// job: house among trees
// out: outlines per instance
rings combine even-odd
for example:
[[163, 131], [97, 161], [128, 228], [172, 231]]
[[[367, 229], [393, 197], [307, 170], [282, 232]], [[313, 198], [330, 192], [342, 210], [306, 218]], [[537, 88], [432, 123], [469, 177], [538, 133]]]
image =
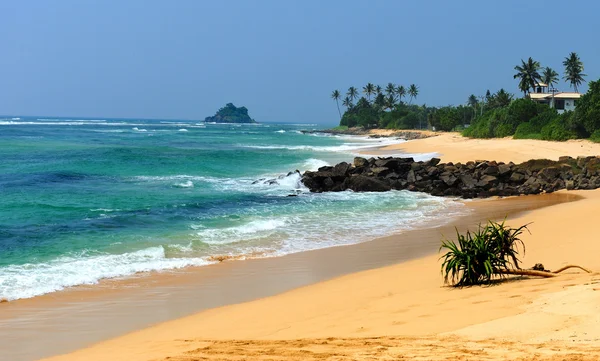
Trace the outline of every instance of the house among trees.
[[537, 82], [533, 92], [529, 93], [530, 99], [537, 102], [548, 105], [556, 109], [558, 113], [562, 113], [566, 111], [574, 111], [577, 103], [581, 96], [581, 94], [577, 92], [561, 92], [554, 88], [550, 88], [547, 83]]

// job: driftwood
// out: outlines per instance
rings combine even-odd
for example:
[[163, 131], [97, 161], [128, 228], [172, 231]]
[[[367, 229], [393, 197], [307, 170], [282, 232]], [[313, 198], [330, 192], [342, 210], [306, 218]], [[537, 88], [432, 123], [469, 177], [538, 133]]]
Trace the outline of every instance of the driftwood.
[[549, 271], [531, 270], [519, 269], [515, 269], [497, 270], [497, 274], [521, 275], [522, 276], [533, 276], [549, 278], [558, 276], [558, 274], [568, 269], [573, 268], [577, 268], [582, 270], [588, 273], [592, 273], [589, 269], [576, 265], [567, 265], [553, 272]]

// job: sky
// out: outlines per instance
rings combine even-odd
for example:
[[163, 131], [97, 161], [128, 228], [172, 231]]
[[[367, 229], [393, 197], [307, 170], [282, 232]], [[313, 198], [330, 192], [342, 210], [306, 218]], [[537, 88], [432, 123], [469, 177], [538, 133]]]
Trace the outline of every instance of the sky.
[[[329, 97], [335, 88], [345, 93], [350, 86], [361, 88], [368, 82], [384, 86], [389, 82], [400, 85], [416, 84], [420, 89], [416, 103], [436, 106], [464, 104], [470, 94], [480, 95], [503, 88], [519, 97], [518, 81], [513, 79], [514, 67], [529, 56], [563, 74], [562, 60], [572, 51], [577, 52], [584, 63], [588, 81], [600, 79], [600, 49], [598, 43], [597, 17], [600, 12], [600, 2], [589, 0], [575, 2], [557, 1], [503, 1], [297, 0], [164, 0], [0, 0], [0, 114], [121, 118], [203, 119], [228, 102], [247, 107], [256, 121], [333, 124], [339, 121], [336, 103]], [[557, 87], [561, 91], [569, 90], [569, 86], [561, 82]]]

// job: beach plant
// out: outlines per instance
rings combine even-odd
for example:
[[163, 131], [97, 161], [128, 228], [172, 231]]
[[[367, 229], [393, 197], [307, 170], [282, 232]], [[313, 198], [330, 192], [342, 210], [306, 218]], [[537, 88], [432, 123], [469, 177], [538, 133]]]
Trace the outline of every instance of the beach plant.
[[460, 287], [482, 284], [488, 284], [495, 278], [502, 278], [508, 275], [555, 277], [559, 273], [570, 268], [578, 268], [590, 273], [588, 269], [575, 265], [568, 265], [554, 272], [530, 269], [520, 269], [519, 250], [525, 251], [525, 246], [520, 237], [524, 231], [529, 231], [528, 224], [515, 228], [507, 226], [504, 219], [501, 223], [490, 221], [484, 226], [480, 224], [475, 232], [467, 231], [464, 235], [456, 230], [457, 241], [447, 239], [443, 240], [439, 251], [446, 250], [445, 254], [441, 256], [442, 261], [441, 270], [445, 283]]

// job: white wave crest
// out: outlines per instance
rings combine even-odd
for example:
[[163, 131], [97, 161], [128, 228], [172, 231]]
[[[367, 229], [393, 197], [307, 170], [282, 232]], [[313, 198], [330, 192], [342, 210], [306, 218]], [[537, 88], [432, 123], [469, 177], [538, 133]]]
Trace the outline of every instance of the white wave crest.
[[304, 170], [315, 171], [324, 166], [328, 166], [331, 165], [327, 162], [319, 159], [311, 158], [304, 162], [303, 167]]
[[105, 254], [90, 256], [83, 255], [58, 258], [52, 261], [44, 263], [17, 265], [12, 265], [0, 268], [0, 299], [5, 298], [9, 300], [28, 298], [61, 290], [67, 287], [89, 284], [96, 284], [100, 279], [128, 276], [141, 272], [157, 271], [210, 264], [211, 262], [198, 258], [165, 258], [165, 249], [161, 246], [148, 248], [134, 252], [117, 255], [111, 254]]
[[266, 237], [270, 236], [276, 231], [286, 225], [286, 221], [283, 219], [258, 219], [242, 225], [227, 228], [207, 229], [200, 230], [196, 234], [200, 241], [207, 244], [215, 245], [236, 243], [242, 241], [247, 241], [251, 239]]
[[286, 131], [284, 130], [277, 130], [279, 131], [275, 131], [275, 133], [286, 133]]
[[188, 181], [182, 183], [178, 183], [174, 184], [175, 187], [180, 188], [192, 188], [194, 187], [194, 183], [192, 181], [188, 180]]

